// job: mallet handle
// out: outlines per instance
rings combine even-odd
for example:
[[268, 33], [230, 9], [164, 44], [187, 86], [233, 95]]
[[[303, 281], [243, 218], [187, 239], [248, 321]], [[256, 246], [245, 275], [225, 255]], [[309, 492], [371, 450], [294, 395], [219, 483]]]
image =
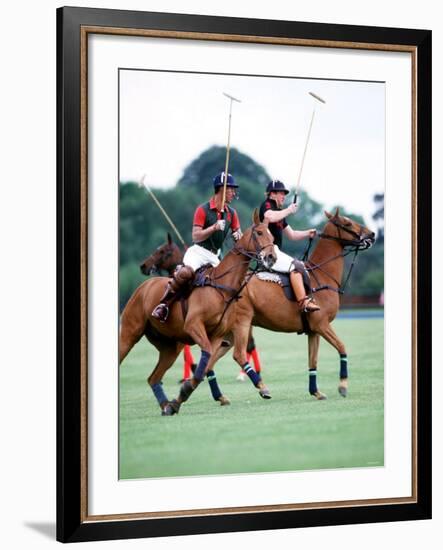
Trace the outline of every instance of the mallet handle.
[[[230, 145], [231, 122], [232, 114], [232, 100], [236, 99], [224, 93], [226, 96], [230, 98], [230, 109], [229, 113], [228, 132], [227, 148], [225, 165], [224, 176], [224, 180], [222, 200], [221, 210], [224, 214], [224, 210], [226, 198], [226, 192], [228, 172], [229, 165]], [[240, 100], [235, 100], [238, 101]]]
[[149, 187], [145, 182], [145, 176], [143, 176], [143, 177], [140, 183], [141, 183], [148, 192], [162, 213], [170, 225], [185, 248], [186, 248], [186, 244], [180, 234], [178, 230], [160, 203], [157, 198]]
[[304, 164], [306, 154], [309, 141], [311, 133], [313, 123], [315, 112], [315, 107], [312, 113], [312, 114], [305, 146], [301, 164], [297, 182], [295, 190], [294, 201], [294, 203], [296, 203], [297, 197], [297, 192], [299, 188], [300, 184], [301, 176]]

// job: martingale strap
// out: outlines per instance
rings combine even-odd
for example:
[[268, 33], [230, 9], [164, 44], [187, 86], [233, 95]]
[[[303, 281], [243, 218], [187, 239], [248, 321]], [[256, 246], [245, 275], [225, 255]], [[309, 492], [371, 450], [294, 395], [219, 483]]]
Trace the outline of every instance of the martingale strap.
[[[320, 264], [311, 264], [310, 266], [306, 266], [307, 271], [313, 276], [318, 284], [318, 280], [315, 274], [315, 270], [319, 270], [330, 278], [333, 279], [337, 286], [337, 289], [329, 285], [321, 285], [315, 288], [312, 288], [312, 293], [317, 292], [321, 290], [332, 290], [340, 294], [344, 294], [346, 288], [353, 270], [358, 252], [361, 250], [357, 247], [353, 247], [352, 249], [347, 251], [328, 259]], [[323, 267], [325, 265], [329, 263], [339, 257], [345, 257], [347, 256], [354, 251], [354, 256], [351, 263], [348, 273], [345, 280], [345, 282], [342, 286], [339, 281], [335, 280]]]

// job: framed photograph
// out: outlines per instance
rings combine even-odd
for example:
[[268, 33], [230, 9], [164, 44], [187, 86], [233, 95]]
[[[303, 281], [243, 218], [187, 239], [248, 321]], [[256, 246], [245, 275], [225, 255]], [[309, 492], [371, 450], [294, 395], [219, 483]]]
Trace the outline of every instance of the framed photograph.
[[431, 518], [431, 31], [80, 8], [57, 9], [58, 225], [57, 540], [68, 542], [422, 519]]

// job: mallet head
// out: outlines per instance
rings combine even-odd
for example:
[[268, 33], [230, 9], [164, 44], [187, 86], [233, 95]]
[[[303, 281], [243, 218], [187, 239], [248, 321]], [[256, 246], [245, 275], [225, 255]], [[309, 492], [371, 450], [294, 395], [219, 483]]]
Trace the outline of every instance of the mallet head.
[[326, 101], [322, 98], [316, 94], [312, 92], [309, 92], [309, 94], [317, 100], [324, 104], [326, 104]]
[[238, 99], [224, 92], [223, 91], [223, 95], [224, 95], [230, 99], [237, 102], [241, 102], [242, 101]]

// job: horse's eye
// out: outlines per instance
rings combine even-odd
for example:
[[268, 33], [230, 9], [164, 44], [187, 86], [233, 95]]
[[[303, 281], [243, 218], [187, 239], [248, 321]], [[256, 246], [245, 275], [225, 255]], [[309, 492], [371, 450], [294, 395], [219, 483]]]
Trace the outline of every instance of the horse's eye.
[[258, 236], [262, 236], [263, 234], [264, 233], [260, 230], [257, 230], [257, 234]]

